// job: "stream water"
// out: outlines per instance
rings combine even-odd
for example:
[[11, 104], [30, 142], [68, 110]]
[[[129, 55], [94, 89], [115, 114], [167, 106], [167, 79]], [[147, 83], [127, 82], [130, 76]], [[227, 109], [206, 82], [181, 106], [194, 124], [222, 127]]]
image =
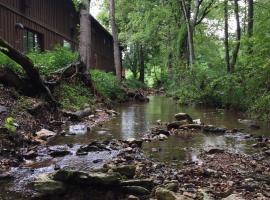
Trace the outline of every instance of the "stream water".
[[102, 125], [102, 127], [98, 127], [84, 135], [65, 137], [60, 136], [53, 141], [53, 144], [82, 143], [88, 143], [92, 140], [99, 139], [101, 140], [114, 138], [121, 139], [135, 138], [140, 139], [151, 127], [155, 126], [157, 121], [167, 122], [174, 121], [174, 114], [181, 112], [187, 113], [194, 119], [200, 119], [203, 123], [231, 129], [236, 128], [243, 133], [233, 135], [234, 137], [226, 135], [203, 134], [201, 133], [196, 134], [191, 137], [172, 136], [167, 141], [157, 141], [144, 144], [145, 153], [150, 157], [156, 160], [169, 164], [173, 163], [178, 164], [184, 161], [197, 161], [197, 156], [201, 150], [211, 147], [217, 147], [230, 149], [234, 151], [239, 151], [243, 153], [252, 153], [256, 150], [252, 147], [251, 148], [252, 141], [243, 140], [246, 134], [261, 135], [270, 135], [270, 126], [269, 124], [257, 122], [261, 129], [252, 129], [246, 124], [240, 123], [239, 120], [243, 117], [238, 113], [221, 109], [210, 108], [203, 106], [181, 106], [173, 99], [161, 96], [150, 96], [150, 103], [130, 103], [124, 104], [116, 108], [116, 111], [120, 113], [120, 115]]
[[206, 124], [211, 124], [219, 127], [236, 128], [242, 132], [233, 136], [221, 135], [214, 135], [197, 133], [190, 137], [173, 136], [164, 141], [157, 141], [149, 143], [145, 143], [143, 147], [146, 155], [157, 161], [175, 165], [179, 165], [186, 161], [199, 161], [197, 156], [201, 150], [211, 147], [217, 147], [230, 149], [233, 151], [238, 151], [242, 153], [252, 153], [256, 151], [251, 146], [253, 141], [243, 139], [246, 133], [256, 135], [270, 135], [269, 131], [270, 129], [269, 125], [264, 123], [258, 123], [261, 128], [256, 130], [252, 130], [246, 125], [239, 122], [240, 115], [234, 112], [218, 109], [195, 106], [180, 106], [173, 100], [169, 98], [160, 96], [152, 96], [149, 103], [130, 103], [124, 104], [116, 108], [120, 115], [98, 127], [83, 135], [69, 136], [58, 136], [49, 144], [53, 146], [58, 145], [74, 144], [71, 150], [73, 155], [67, 156], [63, 158], [51, 159], [46, 159], [42, 158], [42, 162], [30, 163], [21, 168], [13, 169], [12, 173], [15, 173], [15, 181], [5, 183], [4, 187], [0, 188], [0, 200], [2, 195], [7, 199], [21, 199], [19, 198], [14, 198], [13, 193], [7, 192], [11, 187], [17, 191], [24, 190], [23, 185], [28, 182], [39, 174], [46, 173], [54, 171], [55, 164], [62, 166], [73, 166], [79, 169], [86, 167], [99, 167], [102, 163], [93, 166], [93, 159], [101, 159], [104, 161], [111, 159], [114, 155], [114, 153], [105, 154], [101, 153], [92, 157], [91, 155], [84, 157], [77, 157], [75, 153], [80, 144], [87, 144], [94, 140], [105, 140], [115, 138], [120, 139], [137, 138], [141, 138], [151, 127], [155, 126], [157, 120], [164, 122], [174, 121], [174, 114], [181, 112], [187, 113], [194, 119], [199, 119]]

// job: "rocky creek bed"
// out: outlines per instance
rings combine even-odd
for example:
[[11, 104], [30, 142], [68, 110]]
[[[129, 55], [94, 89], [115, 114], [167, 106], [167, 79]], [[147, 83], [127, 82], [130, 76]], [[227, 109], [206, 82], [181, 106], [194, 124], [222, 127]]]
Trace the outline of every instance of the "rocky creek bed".
[[[82, 144], [73, 141], [69, 130], [62, 128], [49, 131], [46, 127], [39, 127], [35, 133], [31, 135], [31, 141], [38, 145], [26, 145], [19, 148], [1, 149], [0, 199], [13, 199], [17, 200], [28, 199], [37, 199], [52, 200], [61, 198], [75, 200], [93, 199], [118, 200], [155, 199], [159, 200], [206, 199], [223, 199], [227, 200], [234, 199], [270, 199], [270, 170], [269, 165], [270, 145], [268, 137], [246, 134], [235, 128], [221, 128], [201, 123], [200, 120], [193, 120], [187, 113], [180, 113], [170, 122], [155, 121], [156, 125], [150, 131], [140, 134], [135, 138], [91, 140]], [[198, 134], [211, 135], [220, 135], [232, 138], [234, 140], [240, 139], [251, 143], [255, 153], [249, 155], [230, 148], [209, 147], [200, 151], [197, 156], [197, 160], [188, 160], [179, 166], [172, 163], [166, 164], [150, 157], [149, 152], [145, 152], [145, 146], [150, 146], [156, 142], [164, 143], [179, 136], [184, 142], [186, 138], [195, 138]], [[112, 110], [104, 109], [97, 109], [92, 113], [80, 119], [80, 126], [70, 126], [73, 131], [87, 131], [87, 126], [91, 129], [100, 122], [110, 119], [119, 113]], [[55, 137], [65, 138], [65, 144], [51, 143]], [[157, 154], [163, 154], [162, 149], [160, 147], [149, 150]], [[17, 135], [12, 135], [15, 142]], [[73, 115], [79, 113], [67, 113]], [[77, 125], [71, 123], [68, 125]]]
[[[114, 140], [106, 141], [102, 142], [94, 141], [86, 145], [64, 145], [49, 147], [40, 147], [34, 151], [36, 162], [25, 164], [22, 168], [30, 167], [33, 172], [31, 178], [27, 178], [15, 187], [18, 187], [12, 192], [18, 192], [18, 196], [23, 199], [58, 199], [62, 198], [69, 199], [157, 199], [157, 200], [186, 199], [270, 199], [270, 180], [269, 149], [269, 143], [267, 138], [253, 138], [259, 142], [254, 145], [254, 148], [259, 148], [261, 153], [250, 156], [244, 154], [240, 154], [217, 148], [211, 148], [202, 152], [199, 156], [200, 162], [189, 162], [180, 168], [172, 166], [168, 166], [150, 159], [144, 155], [142, 148], [143, 143], [158, 140], [165, 140], [173, 135], [178, 134], [188, 135], [197, 133], [199, 129], [217, 134], [226, 134], [224, 133], [236, 134], [236, 130], [230, 130], [195, 123], [187, 114], [181, 113], [175, 116], [177, 121], [172, 123], [160, 124], [142, 139]], [[22, 177], [15, 177], [12, 172], [2, 173], [1, 180], [17, 181]], [[45, 167], [44, 165], [33, 167], [45, 161]], [[75, 162], [85, 162], [85, 166], [81, 163]], [[250, 135], [247, 140], [252, 138]]]

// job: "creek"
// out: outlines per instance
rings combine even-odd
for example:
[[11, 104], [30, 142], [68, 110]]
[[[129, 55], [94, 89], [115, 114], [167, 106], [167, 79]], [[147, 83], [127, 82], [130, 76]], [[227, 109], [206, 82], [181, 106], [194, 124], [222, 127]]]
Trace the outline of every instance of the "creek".
[[[194, 119], [200, 119], [203, 123], [231, 129], [235, 128], [241, 131], [233, 136], [197, 133], [189, 137], [172, 136], [164, 141], [155, 141], [143, 144], [143, 148], [146, 155], [156, 161], [165, 163], [169, 165], [181, 165], [185, 162], [195, 161], [199, 161], [198, 154], [203, 150], [210, 147], [226, 148], [241, 153], [251, 154], [257, 152], [252, 146], [256, 141], [243, 139], [249, 134], [269, 136], [269, 124], [257, 122], [261, 129], [253, 129], [246, 124], [240, 123], [239, 119], [244, 117], [239, 114], [228, 110], [210, 108], [203, 106], [180, 106], [173, 100], [169, 98], [161, 96], [150, 96], [150, 103], [128, 103], [120, 105], [116, 109], [119, 115], [88, 132], [86, 134], [67, 136], [58, 136], [49, 143], [50, 146], [65, 145], [69, 144], [72, 155], [68, 155], [64, 157], [52, 159], [45, 155], [37, 157], [35, 162], [27, 162], [23, 167], [11, 169], [11, 173], [14, 175], [15, 179], [5, 182], [0, 189], [0, 199], [22, 199], [12, 191], [19, 192], [26, 192], [25, 185], [31, 181], [40, 174], [53, 172], [56, 166], [67, 166], [75, 168], [78, 170], [84, 170], [88, 168], [98, 168], [118, 153], [113, 151], [108, 153], [104, 152], [86, 156], [76, 156], [75, 153], [81, 144], [88, 144], [94, 140], [126, 139], [133, 138], [139, 139], [153, 127], [158, 121], [167, 122], [174, 121], [174, 114], [181, 112], [187, 113]], [[43, 150], [39, 150], [41, 155]]]

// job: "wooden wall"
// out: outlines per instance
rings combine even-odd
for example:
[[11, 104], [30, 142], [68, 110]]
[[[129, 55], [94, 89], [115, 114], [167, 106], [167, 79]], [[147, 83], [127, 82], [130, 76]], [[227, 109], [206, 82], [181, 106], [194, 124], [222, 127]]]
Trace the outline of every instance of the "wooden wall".
[[26, 28], [33, 30], [42, 34], [44, 39], [44, 50], [50, 50], [54, 48], [56, 44], [63, 44], [63, 39], [69, 42], [75, 46], [76, 44], [76, 35], [74, 34], [76, 29], [76, 18], [75, 13], [71, 5], [65, 0], [0, 0], [0, 36], [2, 37], [15, 47], [21, 51], [23, 51], [23, 29], [16, 27], [16, 23], [20, 23]]
[[91, 67], [96, 68], [94, 69], [99, 69], [103, 70], [107, 72], [115, 72], [114, 67], [114, 58], [113, 51], [114, 53], [113, 46], [113, 39], [110, 33], [106, 30], [92, 17], [91, 20], [92, 30], [91, 34], [92, 38], [91, 59]]
[[[33, 30], [43, 35], [43, 40], [44, 50], [51, 50], [58, 44], [62, 45], [64, 39], [72, 44], [73, 49], [77, 49], [78, 45], [77, 35], [76, 33], [79, 22], [79, 17], [72, 5], [71, 0], [0, 0], [0, 36], [17, 49], [23, 52], [23, 34], [24, 30], [16, 27], [16, 23], [21, 23], [25, 28]], [[113, 41], [111, 34], [100, 25], [97, 20], [91, 17], [92, 36], [91, 63], [91, 68], [100, 69], [109, 72], [114, 72]]]

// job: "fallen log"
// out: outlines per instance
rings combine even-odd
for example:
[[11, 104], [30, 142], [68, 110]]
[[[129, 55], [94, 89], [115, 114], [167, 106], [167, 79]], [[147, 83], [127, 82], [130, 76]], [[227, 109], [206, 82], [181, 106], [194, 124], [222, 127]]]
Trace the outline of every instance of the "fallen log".
[[28, 78], [31, 82], [33, 87], [37, 89], [37, 91], [39, 91], [45, 93], [50, 103], [51, 103], [55, 108], [57, 104], [56, 101], [52, 95], [50, 89], [46, 86], [41, 77], [38, 71], [34, 66], [33, 62], [26, 56], [21, 53], [17, 50], [11, 46], [11, 45], [1, 38], [0, 39], [0, 52], [4, 53], [6, 55], [20, 65], [24, 70]]

